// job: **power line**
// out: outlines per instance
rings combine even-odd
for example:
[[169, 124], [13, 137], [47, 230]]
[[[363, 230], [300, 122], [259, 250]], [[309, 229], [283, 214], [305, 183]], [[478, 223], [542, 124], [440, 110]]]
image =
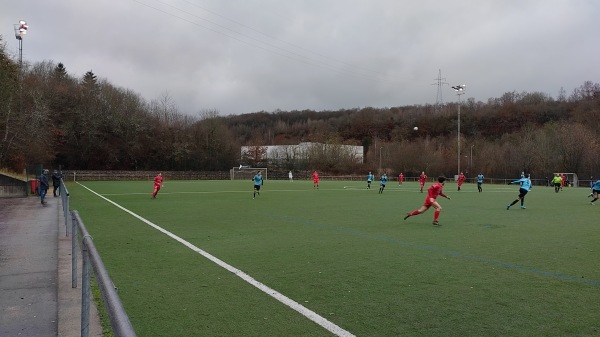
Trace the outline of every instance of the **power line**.
[[367, 68], [362, 67], [355, 64], [346, 63], [345, 61], [330, 57], [326, 55], [316, 52], [295, 44], [286, 41], [270, 35], [260, 31], [252, 27], [238, 21], [229, 18], [191, 2], [192, 1], [182, 0], [191, 5], [207, 12], [211, 14], [250, 30], [262, 35], [268, 38], [282, 43], [287, 45], [310, 53], [323, 58], [337, 62], [343, 65], [360, 69], [378, 75], [385, 75], [380, 72]]
[[[375, 78], [367, 74], [352, 70], [342, 69], [326, 62], [317, 60], [290, 50], [286, 49], [237, 31], [196, 15], [185, 10], [176, 7], [159, 0], [154, 0], [157, 2], [178, 11], [186, 14], [195, 18], [206, 22], [219, 28], [219, 29], [212, 28], [194, 21], [190, 20], [178, 15], [150, 5], [137, 0], [133, 1], [137, 3], [157, 11], [176, 18], [212, 32], [223, 35], [232, 39], [277, 55], [299, 62], [309, 65], [322, 68], [345, 75], [373, 81], [379, 81], [387, 79]], [[268, 37], [269, 36], [252, 28], [248, 28]], [[339, 61], [343, 64], [356, 68], [358, 67]], [[237, 37], [231, 34], [239, 35], [241, 37]], [[317, 55], [321, 54], [311, 52]], [[229, 21], [235, 22], [233, 19]], [[283, 40], [274, 39], [278, 41]], [[245, 25], [239, 24], [245, 27]]]

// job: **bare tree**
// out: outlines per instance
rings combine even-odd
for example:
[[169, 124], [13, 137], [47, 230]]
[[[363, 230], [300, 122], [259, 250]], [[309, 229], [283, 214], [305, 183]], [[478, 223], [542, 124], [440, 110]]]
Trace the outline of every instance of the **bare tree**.
[[597, 144], [595, 134], [587, 127], [581, 124], [567, 124], [560, 127], [559, 138], [559, 142], [557, 152], [562, 158], [562, 165], [561, 169], [568, 172], [579, 172], [583, 167], [585, 158], [593, 149], [597, 148]]

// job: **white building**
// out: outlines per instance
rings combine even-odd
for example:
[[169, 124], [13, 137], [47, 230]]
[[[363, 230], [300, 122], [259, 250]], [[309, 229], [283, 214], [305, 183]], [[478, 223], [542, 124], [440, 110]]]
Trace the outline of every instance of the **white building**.
[[363, 163], [364, 157], [364, 147], [360, 146], [333, 144], [328, 144], [305, 142], [296, 145], [278, 145], [256, 146], [241, 146], [241, 157], [243, 162], [245, 158], [251, 158], [255, 160], [307, 160], [313, 155], [330, 155], [343, 156], [347, 158], [351, 158], [357, 163]]

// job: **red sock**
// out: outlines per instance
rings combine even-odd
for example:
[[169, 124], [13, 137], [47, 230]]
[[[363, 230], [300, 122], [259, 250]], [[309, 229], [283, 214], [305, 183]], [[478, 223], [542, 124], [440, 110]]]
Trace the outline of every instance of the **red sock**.
[[416, 210], [412, 212], [409, 214], [412, 216], [414, 216], [419, 214], [418, 210]]
[[437, 210], [434, 212], [434, 221], [438, 221], [439, 216], [440, 212], [441, 211]]

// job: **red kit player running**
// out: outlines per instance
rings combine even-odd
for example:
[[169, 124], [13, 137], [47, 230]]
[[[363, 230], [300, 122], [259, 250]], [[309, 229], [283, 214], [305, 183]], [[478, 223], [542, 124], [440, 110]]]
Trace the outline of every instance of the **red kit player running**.
[[398, 178], [399, 184], [400, 185], [404, 184], [403, 183], [404, 177], [403, 173], [400, 173]]
[[427, 176], [424, 172], [422, 172], [419, 177], [420, 189], [421, 194], [423, 191], [424, 186], [426, 182]]
[[462, 184], [463, 184], [466, 179], [465, 175], [461, 172], [459, 176], [458, 177], [457, 181], [458, 187], [458, 191], [462, 190], [461, 189]]
[[440, 225], [438, 221], [439, 215], [442, 209], [441, 205], [436, 201], [438, 194], [450, 200], [450, 198], [443, 193], [442, 190], [443, 186], [445, 183], [446, 177], [440, 176], [437, 180], [439, 181], [428, 188], [428, 194], [423, 205], [418, 209], [409, 213], [404, 217], [404, 221], [405, 220], [412, 216], [418, 215], [428, 210], [432, 205], [435, 209], [433, 221], [433, 225], [438, 226]]
[[162, 186], [163, 180], [163, 178], [162, 173], [158, 173], [158, 174], [154, 179], [154, 190], [152, 194], [152, 199], [156, 198], [157, 193], [159, 192]]

